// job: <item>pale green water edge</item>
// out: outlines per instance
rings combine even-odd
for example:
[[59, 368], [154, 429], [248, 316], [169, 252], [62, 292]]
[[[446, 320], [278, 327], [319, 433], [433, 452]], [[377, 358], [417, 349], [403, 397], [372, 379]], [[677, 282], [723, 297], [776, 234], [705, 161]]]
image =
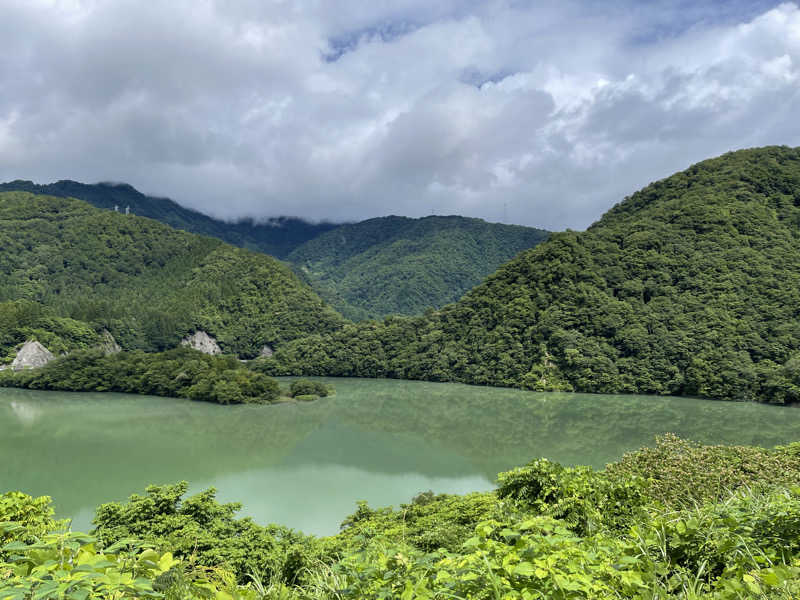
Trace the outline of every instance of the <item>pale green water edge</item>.
[[19, 489], [34, 495], [52, 495], [59, 515], [74, 517], [74, 529], [88, 530], [94, 507], [105, 501], [120, 500], [150, 484], [189, 480], [193, 492], [214, 485], [221, 500], [243, 502], [243, 513], [261, 523], [276, 522], [316, 534], [335, 534], [342, 519], [354, 510], [356, 500], [365, 499], [374, 507], [405, 502], [422, 490], [455, 493], [491, 489], [496, 473], [542, 456], [567, 464], [588, 464], [599, 468], [632, 449], [652, 443], [655, 436], [668, 431], [706, 443], [731, 443], [770, 446], [800, 439], [800, 408], [664, 397], [542, 393], [451, 384], [382, 380], [324, 379], [336, 386], [336, 396], [311, 403], [268, 406], [225, 406], [135, 395], [44, 392], [0, 388], [0, 491]]

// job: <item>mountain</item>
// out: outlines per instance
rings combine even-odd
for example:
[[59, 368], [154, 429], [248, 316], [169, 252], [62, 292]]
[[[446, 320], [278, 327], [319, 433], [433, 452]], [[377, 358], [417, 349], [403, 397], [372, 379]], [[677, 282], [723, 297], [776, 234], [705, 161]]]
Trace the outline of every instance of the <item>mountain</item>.
[[787, 403], [800, 401], [800, 148], [769, 147], [735, 152], [694, 165], [687, 170], [650, 185], [620, 202], [585, 232], [561, 232], [509, 262], [456, 303], [420, 318], [389, 318], [381, 324], [367, 323], [289, 343], [263, 366], [274, 372], [409, 378], [553, 390], [684, 395]]
[[42, 185], [23, 180], [0, 183], [0, 191], [22, 191], [40, 195], [83, 200], [98, 208], [148, 217], [181, 230], [217, 238], [232, 245], [268, 254], [293, 263], [299, 276], [313, 286], [318, 293], [347, 317], [357, 320], [395, 314], [420, 314], [430, 307], [440, 307], [459, 298], [503, 263], [547, 237], [546, 231], [512, 225], [490, 224], [480, 220], [457, 217], [430, 217], [423, 219], [392, 217], [373, 219], [354, 224], [312, 223], [293, 217], [275, 217], [259, 223], [247, 219], [235, 222], [221, 221], [182, 206], [169, 199], [147, 196], [125, 183], [86, 184], [68, 180]]
[[113, 210], [116, 206], [123, 214], [128, 207], [133, 214], [151, 218], [176, 228], [194, 233], [215, 237], [233, 245], [262, 252], [283, 259], [297, 246], [338, 226], [331, 223], [310, 223], [295, 217], [274, 217], [262, 223], [245, 220], [230, 222], [217, 220], [199, 212], [183, 207], [169, 199], [146, 196], [128, 184], [114, 183], [85, 184], [67, 180], [41, 185], [26, 180], [17, 180], [0, 184], [0, 191], [24, 191], [36, 194], [67, 198], [71, 197], [83, 200], [98, 208]]
[[52, 352], [95, 344], [105, 328], [123, 348], [153, 351], [176, 346], [183, 336], [200, 329], [216, 337], [223, 351], [246, 357], [256, 356], [264, 345], [276, 346], [308, 333], [335, 329], [343, 324], [343, 318], [326, 304], [283, 263], [267, 255], [230, 246], [218, 240], [174, 229], [151, 219], [94, 208], [83, 201], [21, 192], [0, 192], [0, 360], [12, 347], [30, 335], [55, 344]]
[[287, 258], [297, 265], [319, 293], [344, 315], [355, 320], [380, 317], [390, 314], [420, 314], [430, 307], [439, 307], [456, 300], [494, 271], [521, 251], [532, 247], [546, 238], [548, 231], [520, 226], [488, 223], [479, 219], [454, 216], [432, 216], [418, 219], [396, 216], [388, 216], [340, 226], [305, 243], [293, 251]]

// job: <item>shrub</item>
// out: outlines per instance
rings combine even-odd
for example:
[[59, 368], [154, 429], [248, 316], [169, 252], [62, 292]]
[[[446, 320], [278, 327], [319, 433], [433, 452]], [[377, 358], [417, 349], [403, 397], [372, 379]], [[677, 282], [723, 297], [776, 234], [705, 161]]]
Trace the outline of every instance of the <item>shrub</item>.
[[299, 379], [292, 382], [290, 386], [290, 395], [296, 398], [299, 396], [309, 396], [307, 395], [322, 397], [327, 396], [329, 392], [328, 388], [323, 382], [313, 381], [306, 379]]
[[624, 530], [635, 517], [639, 515], [649, 500], [645, 493], [646, 483], [644, 479], [635, 475], [625, 479], [609, 479], [604, 472], [596, 472], [590, 467], [580, 466], [567, 468], [546, 459], [537, 459], [526, 465], [498, 475], [498, 497], [514, 500], [521, 509], [562, 519], [570, 528], [583, 535], [604, 528]]
[[235, 514], [242, 506], [237, 503], [220, 504], [215, 497], [216, 492], [213, 488], [184, 499], [188, 486], [185, 481], [174, 485], [149, 486], [144, 496], [133, 494], [126, 503], [109, 503], [101, 505], [96, 512], [94, 533], [105, 544], [114, 544], [117, 540], [134, 537], [172, 551], [177, 558], [191, 559], [203, 567], [224, 569], [233, 573], [240, 584], [248, 583], [253, 572], [274, 580], [294, 584], [315, 557], [316, 548], [312, 539], [285, 527], [274, 525], [264, 527], [254, 523], [248, 518], [236, 519]]
[[800, 455], [797, 443], [771, 450], [749, 446], [704, 445], [681, 439], [672, 433], [657, 438], [655, 448], [643, 448], [625, 455], [619, 462], [609, 465], [606, 470], [610, 478], [621, 483], [635, 476], [647, 479], [647, 495], [669, 507], [688, 507], [709, 500], [721, 499], [742, 488], [800, 485]]
[[358, 546], [362, 540], [378, 536], [393, 543], [405, 542], [422, 551], [432, 551], [442, 548], [452, 551], [458, 551], [464, 541], [471, 536], [477, 523], [490, 518], [500, 518], [501, 509], [493, 492], [467, 494], [463, 496], [443, 494], [437, 495], [430, 491], [419, 494], [409, 504], [402, 504], [396, 509], [388, 508], [370, 509], [365, 501], [359, 502], [356, 512], [344, 520], [341, 533], [328, 542], [338, 553]]
[[15, 555], [9, 562], [0, 561], [0, 598], [39, 599], [62, 598], [73, 600], [85, 600], [89, 598], [135, 598], [151, 600], [206, 600], [213, 598], [236, 600], [256, 600], [257, 595], [252, 589], [238, 588], [230, 576], [221, 571], [187, 568], [169, 552], [158, 552], [135, 540], [126, 540], [100, 551], [96, 547], [96, 539], [81, 533], [49, 534], [31, 544], [15, 541], [6, 547]]
[[18, 491], [12, 491], [0, 495], [0, 523], [15, 523], [16, 527], [0, 531], [0, 558], [3, 557], [3, 545], [15, 541], [28, 541], [34, 537], [43, 535], [55, 529], [59, 524], [53, 520], [54, 511], [51, 505], [51, 498], [47, 496], [35, 498]]

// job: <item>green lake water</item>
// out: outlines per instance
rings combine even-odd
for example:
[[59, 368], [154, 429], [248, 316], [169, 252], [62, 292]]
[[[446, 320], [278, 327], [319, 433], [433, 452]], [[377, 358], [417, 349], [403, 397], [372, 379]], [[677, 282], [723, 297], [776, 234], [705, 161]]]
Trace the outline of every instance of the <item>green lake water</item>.
[[16, 489], [35, 495], [52, 495], [58, 516], [73, 518], [73, 529], [88, 530], [95, 506], [142, 492], [148, 484], [188, 480], [193, 492], [216, 486], [219, 500], [242, 502], [242, 513], [261, 523], [277, 522], [314, 534], [332, 534], [361, 498], [376, 507], [407, 502], [419, 491], [458, 493], [491, 489], [496, 473], [542, 456], [567, 464], [588, 464], [599, 468], [630, 450], [652, 443], [656, 435], [670, 431], [701, 442], [774, 445], [800, 439], [800, 409], [669, 397], [541, 393], [463, 385], [383, 380], [322, 379], [335, 385], [337, 395], [316, 402], [267, 406], [226, 406], [136, 395], [44, 392], [0, 388], [0, 492]]

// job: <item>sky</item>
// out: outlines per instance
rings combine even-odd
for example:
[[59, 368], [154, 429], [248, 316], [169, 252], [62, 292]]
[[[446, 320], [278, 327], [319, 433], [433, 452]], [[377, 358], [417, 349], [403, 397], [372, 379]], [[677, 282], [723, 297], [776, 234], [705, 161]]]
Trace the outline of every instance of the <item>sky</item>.
[[351, 221], [386, 215], [456, 214], [556, 230], [585, 228], [626, 195], [699, 161], [736, 149], [767, 145], [800, 146], [800, 6], [796, 3], [729, 0], [583, 0], [579, 1], [465, 0], [173, 0], [164, 3], [135, 0], [0, 0], [0, 180], [29, 179], [43, 184], [61, 179], [126, 182], [148, 194], [163, 196], [221, 219], [294, 215], [311, 220]]

